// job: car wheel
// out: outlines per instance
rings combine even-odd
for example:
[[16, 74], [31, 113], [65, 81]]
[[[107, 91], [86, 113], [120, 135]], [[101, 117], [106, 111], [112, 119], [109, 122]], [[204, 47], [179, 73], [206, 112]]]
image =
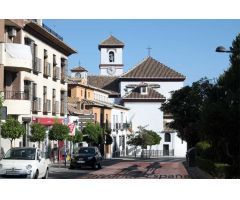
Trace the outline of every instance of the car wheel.
[[47, 167], [44, 177], [41, 178], [43, 179], [47, 179], [48, 177], [48, 175], [49, 171]]
[[94, 169], [98, 169], [98, 167], [99, 167], [97, 162], [94, 163], [92, 168]]
[[38, 179], [39, 173], [39, 171], [37, 169], [36, 172], [34, 176], [34, 179]]
[[70, 164], [69, 169], [74, 169], [75, 168], [72, 164], [71, 166]]

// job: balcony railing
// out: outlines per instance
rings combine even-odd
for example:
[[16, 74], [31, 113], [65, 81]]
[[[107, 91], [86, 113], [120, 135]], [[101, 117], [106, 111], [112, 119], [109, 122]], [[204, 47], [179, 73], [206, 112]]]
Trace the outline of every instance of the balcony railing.
[[58, 80], [60, 79], [60, 68], [58, 67], [54, 67], [53, 70], [53, 79]]
[[58, 34], [50, 28], [43, 23], [42, 22], [42, 27], [52, 34], [56, 37], [62, 41], [63, 41], [63, 37]]
[[59, 101], [53, 101], [52, 106], [52, 113], [55, 114], [59, 114], [60, 110], [59, 112]]
[[51, 112], [51, 100], [49, 100], [47, 99], [43, 104], [43, 112], [46, 113]]
[[41, 111], [41, 98], [36, 97], [36, 98], [33, 99], [32, 104], [32, 110], [33, 112], [37, 112]]
[[30, 98], [29, 93], [28, 93], [21, 91], [5, 91], [4, 94], [4, 99], [13, 100], [30, 100]]
[[47, 77], [51, 76], [51, 63], [45, 62], [44, 65], [44, 76], [49, 76]]
[[42, 60], [39, 58], [35, 57], [33, 61], [33, 71], [34, 73], [38, 73], [42, 72], [42, 64], [41, 66]]
[[63, 115], [67, 114], [66, 113], [66, 107], [64, 102], [61, 102], [60, 114]]

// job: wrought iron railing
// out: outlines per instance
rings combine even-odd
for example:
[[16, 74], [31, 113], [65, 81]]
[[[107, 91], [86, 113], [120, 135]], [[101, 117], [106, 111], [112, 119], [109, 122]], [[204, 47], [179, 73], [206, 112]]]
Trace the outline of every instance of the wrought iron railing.
[[4, 99], [8, 99], [9, 101], [9, 99], [14, 100], [30, 100], [30, 96], [29, 93], [22, 91], [4, 91]]
[[174, 156], [174, 152], [173, 148], [172, 150], [150, 150], [142, 149], [141, 156], [143, 158], [156, 158], [164, 156]]
[[63, 41], [63, 37], [58, 34], [50, 28], [43, 23], [42, 22], [42, 27], [55, 36], [59, 39]]

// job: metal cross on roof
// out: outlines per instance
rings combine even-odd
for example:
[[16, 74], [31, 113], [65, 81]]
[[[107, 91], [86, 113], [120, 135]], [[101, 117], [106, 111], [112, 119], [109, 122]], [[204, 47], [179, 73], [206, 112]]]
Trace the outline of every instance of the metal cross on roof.
[[148, 56], [150, 56], [151, 52], [152, 47], [151, 49], [150, 45], [147, 49], [148, 49]]

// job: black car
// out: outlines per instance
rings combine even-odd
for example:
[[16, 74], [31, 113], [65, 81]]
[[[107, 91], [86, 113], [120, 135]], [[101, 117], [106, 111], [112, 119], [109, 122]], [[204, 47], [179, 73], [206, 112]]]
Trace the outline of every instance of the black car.
[[70, 165], [70, 169], [76, 168], [77, 167], [81, 168], [83, 166], [89, 166], [93, 168], [94, 169], [99, 169], [101, 168], [101, 164], [102, 158], [101, 154], [97, 147], [81, 147], [78, 151], [78, 153], [73, 155], [71, 159]]

